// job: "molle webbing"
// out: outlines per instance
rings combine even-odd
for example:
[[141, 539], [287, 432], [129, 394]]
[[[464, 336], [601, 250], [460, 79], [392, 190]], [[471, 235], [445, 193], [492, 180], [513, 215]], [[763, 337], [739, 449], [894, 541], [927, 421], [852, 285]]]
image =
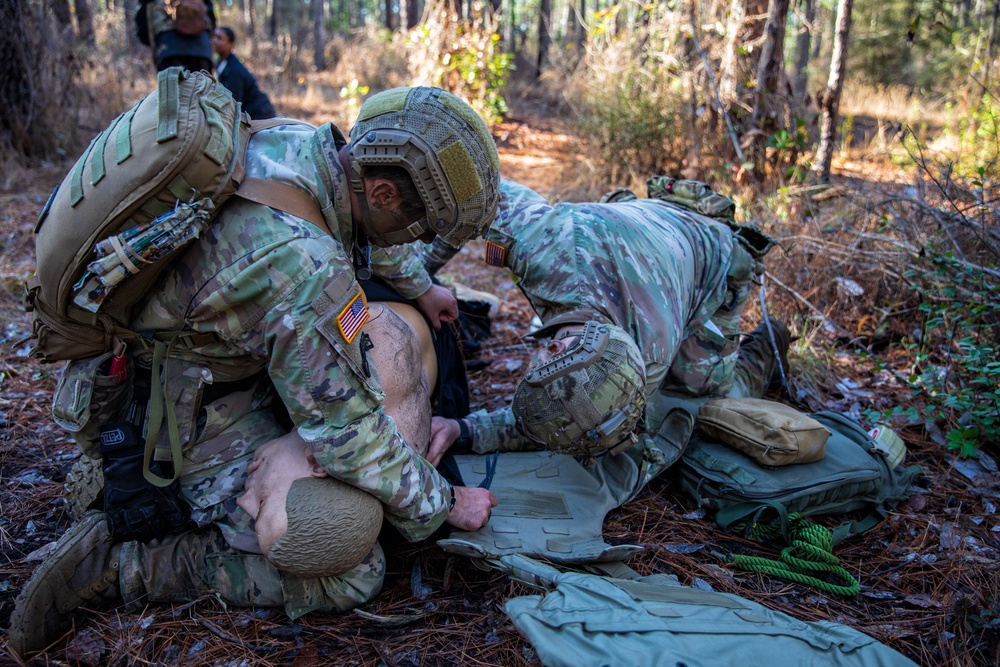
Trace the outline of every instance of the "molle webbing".
[[115, 132], [116, 160], [116, 164], [120, 164], [132, 156], [131, 130], [132, 120], [139, 105], [137, 104], [122, 116]]
[[90, 155], [99, 137], [95, 137], [90, 143], [83, 155], [76, 163], [70, 175], [70, 198], [71, 206], [75, 206], [84, 199], [83, 184], [83, 173], [86, 166], [87, 159]]
[[180, 78], [173, 76], [158, 76], [158, 119], [156, 143], [162, 143], [178, 136], [178, 122], [180, 102], [178, 85]]

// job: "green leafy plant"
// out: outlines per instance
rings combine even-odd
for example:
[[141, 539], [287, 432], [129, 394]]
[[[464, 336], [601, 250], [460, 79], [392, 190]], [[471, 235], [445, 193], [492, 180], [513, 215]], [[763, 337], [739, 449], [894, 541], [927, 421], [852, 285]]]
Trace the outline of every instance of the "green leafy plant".
[[805, 120], [795, 116], [794, 123], [795, 127], [791, 130], [783, 128], [779, 129], [768, 138], [767, 145], [769, 159], [780, 168], [783, 168], [783, 175], [786, 183], [801, 183], [805, 181], [809, 172], [810, 162], [804, 156], [808, 155], [809, 141]]
[[356, 116], [361, 104], [361, 99], [369, 93], [369, 87], [364, 85], [360, 85], [358, 79], [354, 79], [346, 86], [342, 87], [339, 94], [341, 98], [345, 100], [351, 112], [351, 117]]
[[462, 97], [491, 125], [499, 122], [508, 109], [504, 94], [513, 65], [511, 56], [502, 50], [500, 37], [490, 19], [456, 20], [449, 12], [442, 10], [428, 12], [429, 19], [412, 30], [406, 37], [412, 83], [416, 85], [432, 85], [444, 88]]
[[1000, 362], [997, 355], [996, 341], [1000, 316], [1000, 283], [996, 277], [954, 257], [951, 253], [930, 254], [929, 260], [908, 270], [905, 275], [920, 298], [918, 309], [921, 319], [919, 334], [902, 344], [912, 360], [911, 371], [906, 380], [913, 397], [922, 407], [895, 408], [894, 414], [904, 416], [912, 422], [935, 422], [946, 427], [946, 445], [965, 457], [972, 456], [983, 444], [1000, 441]]

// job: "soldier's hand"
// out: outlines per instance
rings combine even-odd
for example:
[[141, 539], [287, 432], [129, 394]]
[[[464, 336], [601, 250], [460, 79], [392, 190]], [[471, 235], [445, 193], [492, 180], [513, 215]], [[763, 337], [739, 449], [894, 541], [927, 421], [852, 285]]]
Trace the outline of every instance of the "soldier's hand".
[[436, 416], [432, 418], [429, 446], [426, 458], [432, 465], [437, 466], [445, 454], [458, 438], [460, 434], [459, 421]]
[[454, 507], [449, 513], [446, 520], [450, 524], [463, 530], [474, 531], [484, 527], [489, 521], [492, 507], [497, 506], [498, 500], [489, 489], [454, 486], [456, 502]]
[[440, 285], [432, 285], [429, 290], [415, 299], [421, 310], [429, 319], [434, 329], [439, 329], [442, 322], [450, 322], [458, 319], [458, 304], [455, 295], [448, 289]]

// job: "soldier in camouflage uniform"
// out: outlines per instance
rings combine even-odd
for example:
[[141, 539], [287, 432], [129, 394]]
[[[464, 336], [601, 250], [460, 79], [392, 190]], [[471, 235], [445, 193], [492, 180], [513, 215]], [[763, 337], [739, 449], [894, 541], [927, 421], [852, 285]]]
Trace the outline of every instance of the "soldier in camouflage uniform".
[[[485, 262], [508, 269], [544, 324], [534, 336], [551, 338], [534, 356], [525, 377], [519, 383], [512, 408], [475, 412], [462, 421], [434, 419], [429, 459], [436, 462], [460, 438], [476, 452], [547, 449], [593, 457], [627, 450], [639, 469], [637, 490], [680, 457], [701, 399], [713, 396], [761, 396], [777, 367], [773, 346], [767, 343], [764, 324], [740, 344], [739, 324], [753, 276], [763, 269], [727, 224], [662, 199], [617, 198], [615, 203], [550, 204], [531, 189], [502, 178], [502, 198], [497, 218], [486, 233]], [[454, 251], [437, 242], [424, 261], [435, 271]], [[771, 319], [778, 349], [788, 349], [788, 329]], [[651, 192], [663, 183], [662, 176], [650, 180]]]
[[435, 323], [458, 315], [451, 292], [432, 285], [418, 258], [392, 246], [441, 234], [455, 245], [478, 235], [493, 218], [499, 197], [498, 156], [485, 124], [465, 102], [437, 88], [388, 90], [367, 100], [347, 144], [335, 126], [284, 125], [255, 133], [248, 150], [247, 174], [297, 185], [312, 194], [331, 233], [290, 214], [237, 197], [229, 201], [209, 229], [170, 266], [159, 285], [138, 308], [131, 327], [138, 332], [184, 331], [168, 345], [133, 351], [138, 367], [150, 368], [155, 355], [163, 355], [163, 393], [184, 449], [180, 488], [197, 529], [150, 543], [114, 543], [102, 511], [88, 514], [64, 536], [21, 593], [11, 619], [9, 646], [23, 656], [41, 649], [65, 631], [77, 606], [110, 599], [136, 606], [149, 601], [190, 600], [212, 591], [229, 604], [283, 607], [292, 619], [313, 610], [344, 611], [372, 598], [380, 588], [386, 562], [378, 545], [353, 569], [335, 576], [308, 578], [277, 569], [261, 551], [251, 516], [239, 506], [248, 466], [258, 448], [294, 429], [324, 474], [369, 493], [382, 503], [385, 518], [409, 540], [422, 540], [446, 522], [470, 531], [484, 526], [497, 499], [486, 489], [453, 487], [403, 440], [382, 407], [383, 393], [371, 353], [373, 342], [364, 327], [371, 314], [355, 274], [373, 270], [418, 304]]

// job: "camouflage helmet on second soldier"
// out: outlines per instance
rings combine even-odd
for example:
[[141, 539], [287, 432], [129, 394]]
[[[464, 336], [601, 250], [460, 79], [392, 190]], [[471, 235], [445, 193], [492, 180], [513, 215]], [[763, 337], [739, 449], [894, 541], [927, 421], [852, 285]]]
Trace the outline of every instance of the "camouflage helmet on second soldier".
[[465, 102], [449, 92], [434, 87], [401, 87], [379, 93], [371, 97], [363, 104], [351, 133], [350, 159], [352, 190], [363, 195], [362, 175], [367, 166], [399, 166], [408, 172], [425, 205], [426, 217], [400, 231], [378, 235], [370, 234], [370, 240], [377, 245], [391, 245], [410, 242], [431, 231], [442, 237], [448, 244], [457, 247], [481, 235], [493, 221], [500, 197], [498, 153], [490, 132], [482, 118]]
[[[591, 320], [575, 326], [559, 338], [577, 337], [571, 346], [557, 356], [543, 361], [538, 353], [532, 358], [528, 371], [516, 389], [512, 407], [519, 429], [530, 438], [544, 445], [548, 450], [589, 457], [622, 451], [637, 441], [634, 432], [645, 407], [645, 365], [637, 345], [623, 329], [613, 325]], [[551, 332], [558, 325], [545, 327], [540, 333]]]

